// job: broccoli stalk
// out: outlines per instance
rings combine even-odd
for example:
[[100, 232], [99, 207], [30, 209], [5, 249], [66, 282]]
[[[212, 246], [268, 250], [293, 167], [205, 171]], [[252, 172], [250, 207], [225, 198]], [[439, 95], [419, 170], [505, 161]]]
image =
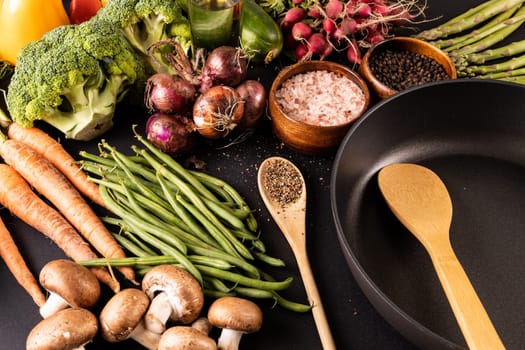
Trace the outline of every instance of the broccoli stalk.
[[116, 103], [121, 95], [122, 89], [125, 84], [126, 76], [122, 75], [112, 75], [108, 80], [101, 73], [98, 79], [98, 81], [84, 80], [84, 82], [74, 86], [63, 92], [62, 96], [64, 100], [70, 103], [74, 103], [69, 110], [63, 110], [51, 107], [50, 111], [42, 116], [42, 120], [52, 125], [64, 133], [67, 138], [71, 138], [79, 140], [90, 140], [108, 131], [113, 125], [113, 120]]
[[30, 43], [23, 48], [17, 61], [17, 65], [8, 88], [6, 101], [12, 120], [24, 126], [32, 126], [36, 120], [41, 120], [53, 126], [65, 134], [67, 138], [88, 141], [103, 134], [112, 127], [115, 108], [118, 102], [130, 88], [145, 79], [145, 70], [143, 62], [121, 33], [107, 22], [90, 20], [79, 25], [68, 25], [59, 27], [45, 34], [41, 39]]

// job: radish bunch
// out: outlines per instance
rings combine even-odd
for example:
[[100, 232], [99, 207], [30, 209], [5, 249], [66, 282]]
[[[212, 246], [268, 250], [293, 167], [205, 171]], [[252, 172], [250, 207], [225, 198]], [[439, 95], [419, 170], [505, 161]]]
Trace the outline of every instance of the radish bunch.
[[[392, 36], [392, 28], [412, 22], [418, 16], [423, 14], [424, 6], [420, 6], [418, 0], [399, 0], [395, 1], [381, 0], [290, 0], [289, 5], [283, 6], [277, 20], [281, 27], [285, 38], [285, 47], [289, 50], [293, 50], [296, 61], [313, 58], [325, 59], [335, 52], [344, 53], [351, 63], [359, 64], [361, 59], [361, 51], [375, 43], [383, 40], [387, 37]], [[275, 6], [271, 8], [261, 0], [260, 4], [263, 8], [273, 11], [275, 17]]]

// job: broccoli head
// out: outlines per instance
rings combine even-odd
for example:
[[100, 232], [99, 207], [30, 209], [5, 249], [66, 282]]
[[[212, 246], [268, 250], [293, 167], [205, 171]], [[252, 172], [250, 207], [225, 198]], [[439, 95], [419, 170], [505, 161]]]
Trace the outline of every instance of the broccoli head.
[[32, 126], [35, 121], [41, 120], [53, 126], [65, 134], [67, 138], [87, 141], [99, 136], [111, 128], [116, 105], [130, 88], [145, 80], [145, 70], [143, 62], [124, 37], [120, 31], [114, 30], [110, 23], [99, 21], [88, 21], [78, 25], [67, 25], [58, 27], [45, 34], [41, 39], [31, 42], [23, 48], [18, 58], [14, 73], [9, 84], [6, 101], [12, 120], [24, 126]]
[[168, 39], [172, 39], [178, 42], [182, 46], [187, 54], [192, 47], [191, 33], [189, 21], [179, 3], [180, 0], [112, 0], [100, 9], [95, 17], [105, 21], [109, 21], [118, 28], [120, 28], [132, 46], [144, 56], [151, 72], [172, 72], [167, 62], [163, 60], [160, 54], [154, 57], [148, 50], [153, 43]]

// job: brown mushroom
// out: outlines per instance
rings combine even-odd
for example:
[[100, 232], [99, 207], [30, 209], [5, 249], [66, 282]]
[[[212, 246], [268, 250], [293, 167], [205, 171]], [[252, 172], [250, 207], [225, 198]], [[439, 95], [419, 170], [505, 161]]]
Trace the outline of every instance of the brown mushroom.
[[59, 311], [38, 323], [30, 332], [26, 341], [26, 350], [79, 350], [84, 349], [84, 345], [92, 341], [98, 330], [98, 324], [96, 316], [88, 310], [79, 308], [68, 308]]
[[192, 322], [191, 327], [196, 329], [207, 335], [210, 333], [213, 327], [209, 321], [207, 317], [201, 316], [194, 321]]
[[128, 339], [132, 339], [148, 349], [156, 349], [161, 336], [144, 328], [143, 317], [148, 308], [150, 300], [142, 290], [134, 288], [128, 288], [122, 290], [116, 294], [106, 303], [99, 316], [101, 332], [102, 337], [109, 342], [119, 342]]
[[40, 285], [49, 292], [48, 300], [40, 307], [40, 313], [43, 318], [47, 318], [59, 310], [69, 307], [84, 308], [88, 309], [94, 306], [98, 302], [101, 292], [100, 284], [97, 278], [88, 268], [77, 263], [71, 260], [63, 259], [57, 259], [49, 262], [41, 269], [39, 276]]
[[249, 300], [237, 297], [222, 297], [215, 300], [210, 306], [208, 313], [209, 322], [214, 326], [222, 329], [217, 344], [219, 350], [237, 350], [239, 346], [240, 341], [243, 334], [256, 332], [261, 328], [263, 316], [260, 308], [253, 302]]
[[182, 268], [172, 265], [157, 265], [147, 272], [142, 281], [142, 288], [151, 300], [151, 304], [145, 316], [145, 320], [146, 328], [160, 334], [166, 329], [166, 324], [169, 320], [184, 324], [190, 323], [199, 317], [204, 305], [204, 295], [200, 284], [191, 274]]
[[191, 326], [175, 326], [167, 329], [162, 335], [158, 346], [158, 350], [216, 350], [217, 348], [216, 342], [211, 338], [198, 329]]

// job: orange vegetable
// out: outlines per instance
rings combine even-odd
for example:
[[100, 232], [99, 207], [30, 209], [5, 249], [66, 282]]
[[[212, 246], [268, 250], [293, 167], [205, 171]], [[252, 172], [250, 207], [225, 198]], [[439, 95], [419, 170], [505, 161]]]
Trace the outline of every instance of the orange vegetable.
[[21, 48], [31, 41], [36, 40], [41, 38], [43, 34], [56, 27], [70, 23], [68, 17], [61, 0], [0, 0], [0, 60], [6, 61], [12, 65], [16, 65], [16, 60]]
[[[12, 139], [4, 139], [0, 146], [0, 154], [6, 163], [10, 165], [32, 186], [52, 203], [58, 210], [84, 237], [91, 245], [105, 257], [123, 258], [126, 254], [91, 207], [87, 203], [82, 196], [60, 171], [41, 155], [25, 144]], [[118, 268], [128, 280], [134, 281], [134, 270], [129, 267]]]
[[[71, 225], [61, 214], [42, 200], [39, 196], [34, 193], [29, 185], [17, 171], [10, 166], [5, 164], [0, 164], [0, 204], [7, 208], [10, 212], [35, 229], [50, 238], [68, 256], [76, 261], [80, 261], [93, 259], [98, 257], [90, 247]], [[102, 268], [91, 269], [100, 281], [108, 285], [116, 292], [120, 289], [119, 284], [109, 273], [106, 269]]]
[[0, 255], [17, 281], [28, 293], [39, 307], [45, 303], [46, 298], [36, 279], [28, 267], [9, 231], [5, 225], [2, 219], [0, 219]]
[[45, 132], [36, 127], [25, 128], [16, 123], [11, 123], [8, 127], [8, 137], [21, 142], [29, 146], [46, 158], [84, 195], [91, 200], [104, 208], [105, 204], [102, 199], [97, 185], [89, 180], [86, 174], [77, 164], [75, 160], [63, 147], [63, 146]]

